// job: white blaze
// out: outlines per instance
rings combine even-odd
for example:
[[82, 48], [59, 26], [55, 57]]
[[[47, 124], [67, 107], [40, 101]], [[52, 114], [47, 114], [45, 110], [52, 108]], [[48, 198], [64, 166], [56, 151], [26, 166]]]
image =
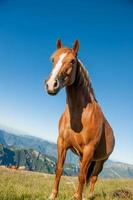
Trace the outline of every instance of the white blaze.
[[63, 59], [64, 59], [67, 53], [64, 53], [60, 55], [59, 58], [59, 59], [52, 71], [51, 75], [47, 83], [49, 88], [49, 90], [53, 90], [53, 86], [55, 82], [55, 79], [59, 72], [62, 66]]

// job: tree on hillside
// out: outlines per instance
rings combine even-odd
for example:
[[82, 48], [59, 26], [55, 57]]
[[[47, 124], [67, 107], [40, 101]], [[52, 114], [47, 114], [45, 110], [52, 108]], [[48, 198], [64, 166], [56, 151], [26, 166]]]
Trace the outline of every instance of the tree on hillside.
[[38, 152], [38, 154], [36, 158], [34, 170], [37, 171], [39, 158], [40, 158], [41, 152]]
[[32, 160], [32, 156], [31, 152], [30, 152], [27, 150], [25, 150], [26, 163], [26, 167], [27, 167], [29, 171], [33, 171]]
[[13, 153], [15, 152], [6, 147], [3, 146], [5, 145], [1, 145], [0, 148], [0, 165], [11, 166], [11, 165], [15, 165], [16, 164], [14, 160], [15, 153]]

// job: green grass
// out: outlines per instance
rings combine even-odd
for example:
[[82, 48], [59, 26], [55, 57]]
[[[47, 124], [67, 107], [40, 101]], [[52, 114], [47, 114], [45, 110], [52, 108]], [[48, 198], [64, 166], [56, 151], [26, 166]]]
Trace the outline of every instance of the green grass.
[[[49, 195], [50, 194], [53, 182], [54, 176], [41, 173], [35, 173], [23, 171], [18, 171], [1, 168], [0, 169], [0, 200], [47, 200]], [[99, 179], [96, 185], [95, 190], [95, 200], [107, 200], [126, 199], [128, 200], [133, 199], [133, 178], [132, 180], [124, 179], [123, 180]], [[74, 198], [72, 198], [76, 189], [77, 183], [77, 178], [69, 177], [62, 177], [61, 181], [60, 186], [59, 196], [58, 196], [57, 200], [71, 200]], [[86, 200], [90, 198], [88, 198], [89, 192], [89, 187], [87, 187], [84, 191], [84, 197]]]

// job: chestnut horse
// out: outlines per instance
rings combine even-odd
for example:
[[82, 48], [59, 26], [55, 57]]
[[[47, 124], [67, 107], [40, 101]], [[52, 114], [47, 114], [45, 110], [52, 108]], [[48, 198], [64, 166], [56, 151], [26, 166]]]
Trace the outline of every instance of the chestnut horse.
[[49, 77], [45, 82], [46, 87], [48, 94], [53, 95], [57, 94], [61, 88], [65, 87], [67, 99], [66, 104], [65, 110], [60, 119], [59, 124], [59, 134], [57, 142], [58, 150], [58, 158], [57, 163], [56, 174], [53, 189], [49, 199], [53, 200], [57, 197], [59, 184], [63, 169], [63, 165], [65, 160], [67, 150], [70, 149], [74, 152], [79, 155], [80, 159], [80, 164], [79, 181], [78, 185], [77, 190], [73, 198], [77, 200], [82, 200], [82, 196], [84, 184], [90, 181], [90, 197], [93, 197], [94, 186], [97, 180], [97, 178], [103, 167], [104, 162], [108, 159], [113, 150], [115, 141], [112, 129], [109, 124], [105, 117], [95, 97], [93, 89], [88, 74], [80, 60], [78, 59], [77, 55], [79, 47], [79, 43], [77, 39], [74, 44], [72, 49], [67, 47], [63, 47], [61, 40], [57, 40], [57, 50], [52, 56], [53, 69]]

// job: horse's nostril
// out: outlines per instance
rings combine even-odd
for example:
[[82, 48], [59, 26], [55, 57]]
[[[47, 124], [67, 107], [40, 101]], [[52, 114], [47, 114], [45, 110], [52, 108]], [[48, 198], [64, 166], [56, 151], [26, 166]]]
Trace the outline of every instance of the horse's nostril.
[[46, 89], [48, 89], [48, 85], [45, 81]]
[[58, 86], [58, 80], [55, 80], [54, 87], [55, 88], [59, 87]]

